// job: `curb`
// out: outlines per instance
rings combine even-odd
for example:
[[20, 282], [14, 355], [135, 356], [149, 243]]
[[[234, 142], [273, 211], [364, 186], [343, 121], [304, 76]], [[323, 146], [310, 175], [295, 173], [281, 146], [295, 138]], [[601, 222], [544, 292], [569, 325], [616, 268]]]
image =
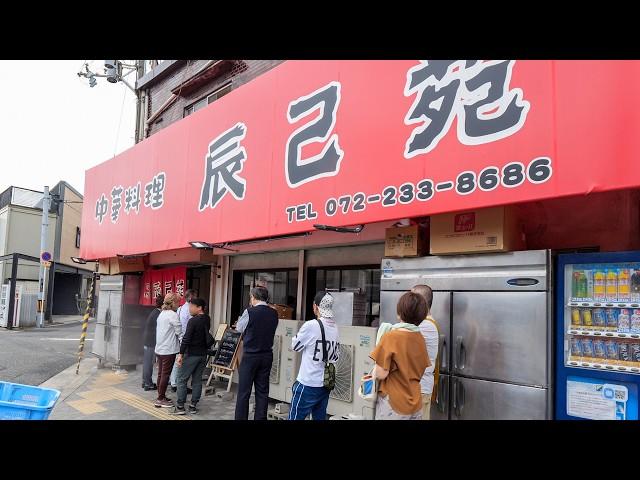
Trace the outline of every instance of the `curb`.
[[79, 375], [75, 373], [77, 367], [76, 363], [39, 385], [44, 388], [53, 388], [61, 392], [57, 405], [63, 402], [79, 388], [84, 384], [97, 372], [98, 358], [86, 358], [82, 360]]

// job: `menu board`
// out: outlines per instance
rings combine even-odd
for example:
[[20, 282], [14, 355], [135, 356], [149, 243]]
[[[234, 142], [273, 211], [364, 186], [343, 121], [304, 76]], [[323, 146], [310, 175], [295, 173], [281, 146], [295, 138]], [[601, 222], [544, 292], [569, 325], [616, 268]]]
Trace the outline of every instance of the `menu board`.
[[239, 332], [228, 328], [224, 333], [220, 342], [220, 345], [213, 360], [213, 364], [219, 366], [227, 368], [231, 368], [234, 359], [239, 346], [242, 334]]

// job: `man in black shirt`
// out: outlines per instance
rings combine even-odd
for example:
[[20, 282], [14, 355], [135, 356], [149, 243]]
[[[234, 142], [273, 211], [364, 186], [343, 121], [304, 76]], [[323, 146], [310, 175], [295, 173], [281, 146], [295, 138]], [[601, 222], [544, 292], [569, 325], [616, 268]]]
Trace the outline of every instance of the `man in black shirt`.
[[239, 378], [235, 417], [236, 420], [248, 420], [249, 403], [252, 387], [255, 386], [255, 407], [254, 420], [266, 420], [268, 405], [269, 379], [273, 358], [273, 345], [275, 333], [278, 323], [278, 315], [275, 309], [268, 306], [268, 290], [263, 287], [254, 287], [250, 293], [251, 308], [247, 309], [247, 315], [238, 321], [236, 329], [242, 333], [243, 355], [239, 370]]
[[163, 302], [163, 297], [157, 296], [155, 303], [155, 307], [148, 317], [145, 325], [144, 336], [144, 348], [143, 371], [143, 380], [142, 387], [145, 391], [156, 390], [157, 386], [152, 379], [154, 361], [155, 357], [156, 333], [157, 319], [160, 313]]
[[[197, 414], [197, 404], [200, 399], [202, 390], [202, 377], [205, 366], [208, 347], [207, 342], [210, 326], [210, 318], [205, 312], [206, 302], [200, 298], [192, 298], [189, 303], [189, 311], [192, 316], [188, 324], [181, 343], [180, 352], [176, 359], [176, 363], [180, 368], [178, 376], [177, 403], [172, 413], [179, 415], [187, 413]], [[191, 403], [186, 411], [185, 406], [187, 396], [187, 382], [191, 376], [192, 392]]]

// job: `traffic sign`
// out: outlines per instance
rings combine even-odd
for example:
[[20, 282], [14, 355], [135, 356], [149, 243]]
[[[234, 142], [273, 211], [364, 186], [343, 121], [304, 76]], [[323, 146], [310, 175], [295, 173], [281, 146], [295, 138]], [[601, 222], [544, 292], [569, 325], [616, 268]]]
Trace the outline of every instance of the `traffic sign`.
[[46, 251], [41, 253], [41, 260], [44, 262], [49, 262], [52, 260], [52, 256], [50, 252], [46, 252]]
[[51, 261], [41, 261], [42, 265], [46, 268], [50, 268], [52, 263]]

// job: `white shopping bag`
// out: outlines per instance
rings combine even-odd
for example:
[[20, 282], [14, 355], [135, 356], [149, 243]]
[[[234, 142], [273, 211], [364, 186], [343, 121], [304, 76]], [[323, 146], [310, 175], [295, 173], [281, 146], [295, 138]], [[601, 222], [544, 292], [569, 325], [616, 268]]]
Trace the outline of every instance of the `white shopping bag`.
[[377, 398], [377, 383], [373, 375], [373, 368], [368, 375], [361, 377], [361, 382], [360, 386], [358, 390], [358, 395], [363, 399], [370, 402], [374, 403]]

